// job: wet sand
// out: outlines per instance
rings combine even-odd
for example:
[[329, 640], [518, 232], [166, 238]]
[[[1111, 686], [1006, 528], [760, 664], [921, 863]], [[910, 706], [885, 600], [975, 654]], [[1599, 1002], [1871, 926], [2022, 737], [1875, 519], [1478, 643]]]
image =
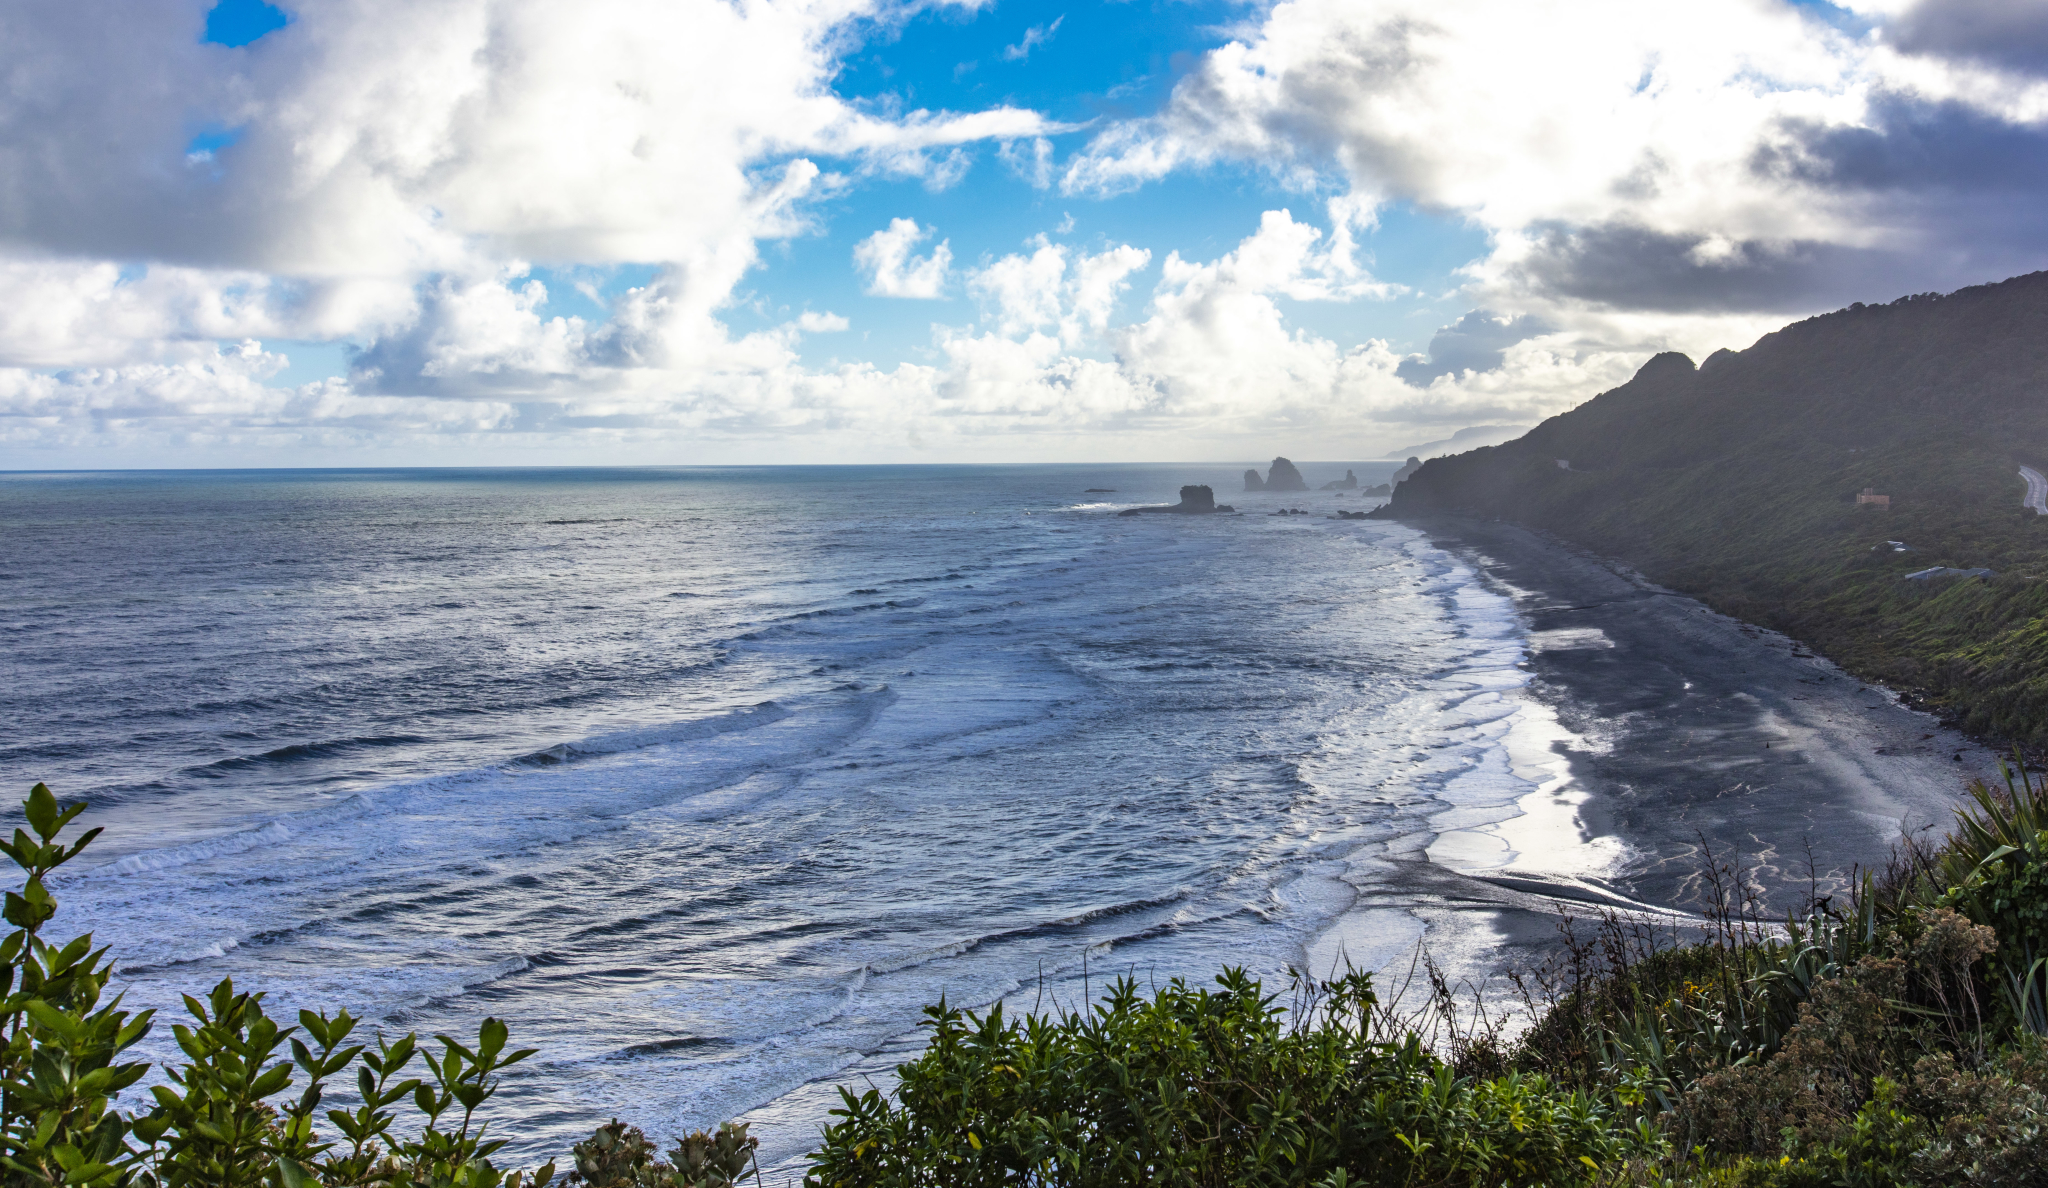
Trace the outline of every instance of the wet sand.
[[[1701, 877], [1706, 850], [1738, 870], [1778, 913], [1844, 887], [1858, 868], [1882, 864], [1903, 832], [1944, 832], [1967, 779], [1995, 771], [1997, 755], [1783, 636], [1722, 615], [1618, 565], [1503, 523], [1440, 519], [1416, 524], [1511, 595], [1531, 632], [1527, 697], [1548, 710], [1564, 730], [1549, 746], [1563, 757], [1570, 774], [1531, 815], [1487, 827], [1516, 851], [1502, 864], [1468, 862], [1435, 848], [1385, 856], [1400, 871], [1387, 881], [1360, 882], [1351, 920], [1308, 954], [1313, 968], [1331, 962], [1347, 938], [1398, 911], [1425, 922], [1429, 951], [1460, 977], [1478, 980], [1507, 967], [1528, 968], [1556, 947], [1559, 910], [1587, 918], [1604, 906], [1692, 913], [1706, 903]], [[1556, 822], [1576, 820], [1578, 836], [1560, 847]]]

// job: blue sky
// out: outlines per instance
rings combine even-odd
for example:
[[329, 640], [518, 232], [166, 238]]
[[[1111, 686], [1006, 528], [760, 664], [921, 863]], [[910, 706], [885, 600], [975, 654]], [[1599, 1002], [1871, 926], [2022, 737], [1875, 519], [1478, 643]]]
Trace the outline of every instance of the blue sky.
[[0, 168], [21, 182], [0, 205], [0, 466], [183, 462], [981, 460], [1364, 456], [1473, 425], [1530, 424], [1620, 382], [1656, 351], [1739, 349], [1789, 320], [1842, 305], [1979, 283], [2048, 266], [2046, 13], [1967, 0], [1711, 0], [1671, 7], [1612, 0], [1128, 0], [590, 0], [571, 7], [545, 0], [166, 0], [118, 20], [92, 9], [40, 5], [18, 15], [0, 59], [20, 82], [0, 123]]

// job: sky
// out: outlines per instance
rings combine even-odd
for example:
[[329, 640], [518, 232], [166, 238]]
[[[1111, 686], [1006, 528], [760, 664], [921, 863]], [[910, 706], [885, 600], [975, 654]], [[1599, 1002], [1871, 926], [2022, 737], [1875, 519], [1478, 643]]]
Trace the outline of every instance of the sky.
[[1372, 458], [1473, 425], [1530, 425], [1624, 381], [1656, 351], [1739, 349], [1792, 320], [1845, 305], [1988, 282], [2048, 267], [2048, 0], [1288, 0], [302, 0], [87, 0], [8, 6], [0, 65], [0, 470], [110, 467], [903, 462]]

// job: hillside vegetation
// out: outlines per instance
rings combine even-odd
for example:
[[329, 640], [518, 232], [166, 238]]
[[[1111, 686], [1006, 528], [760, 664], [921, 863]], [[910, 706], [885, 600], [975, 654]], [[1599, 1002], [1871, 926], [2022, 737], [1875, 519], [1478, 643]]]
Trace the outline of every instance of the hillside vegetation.
[[[1788, 326], [1741, 352], [1719, 351], [1697, 368], [1683, 354], [1658, 354], [1631, 380], [1503, 445], [1427, 461], [1375, 515], [1389, 519], [1459, 514], [1511, 520], [1629, 563], [1651, 578], [1729, 613], [1802, 639], [1864, 678], [1886, 682], [1976, 734], [2048, 749], [2048, 518], [2024, 508], [2020, 465], [2048, 466], [2048, 272], [1997, 284], [1846, 309]], [[1997, 577], [1905, 581], [1905, 574], [1935, 566], [1994, 569]], [[1865, 487], [1890, 497], [1889, 508], [1854, 502]]]

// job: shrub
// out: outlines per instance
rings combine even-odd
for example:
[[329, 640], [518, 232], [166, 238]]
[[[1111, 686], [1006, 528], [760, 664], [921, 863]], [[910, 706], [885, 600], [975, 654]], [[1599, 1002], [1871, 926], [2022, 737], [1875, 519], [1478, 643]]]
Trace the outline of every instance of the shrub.
[[[100, 832], [92, 829], [67, 847], [56, 839], [85, 806], [60, 809], [47, 787], [37, 784], [23, 806], [28, 827], [0, 846], [26, 875], [21, 893], [7, 892], [4, 916], [15, 929], [0, 946], [0, 1168], [9, 1187], [162, 1188], [240, 1188], [257, 1185], [404, 1188], [542, 1188], [553, 1176], [552, 1164], [531, 1173], [497, 1169], [490, 1160], [505, 1141], [489, 1138], [475, 1113], [497, 1090], [499, 1073], [534, 1053], [508, 1050], [504, 1023], [487, 1017], [473, 1046], [438, 1035], [439, 1054], [420, 1052], [416, 1035], [348, 1046], [356, 1020], [301, 1011], [298, 1027], [282, 1027], [264, 1013], [261, 993], [239, 992], [225, 979], [203, 1001], [185, 998], [192, 1023], [173, 1026], [187, 1063], [165, 1069], [172, 1084], [154, 1088], [151, 1108], [130, 1117], [113, 1106], [117, 1095], [147, 1074], [149, 1065], [120, 1058], [154, 1026], [153, 1011], [131, 1012], [100, 1000], [110, 973], [105, 949], [93, 949], [89, 934], [57, 947], [40, 936], [58, 908], [45, 883], [49, 873], [77, 856]], [[324, 1115], [350, 1143], [347, 1155], [317, 1133], [315, 1120], [326, 1080], [358, 1064], [359, 1108]], [[417, 1136], [396, 1139], [391, 1105], [404, 1102], [424, 1119]], [[291, 1087], [299, 1071], [307, 1075], [304, 1091], [280, 1108], [272, 1101]], [[418, 1054], [428, 1076], [401, 1077]]]
[[927, 1010], [928, 1046], [919, 1058], [900, 1067], [896, 1103], [872, 1089], [859, 1097], [846, 1090], [805, 1183], [818, 1188], [1000, 1185], [1519, 1185], [1581, 1183], [1626, 1154], [1629, 1141], [1592, 1097], [1559, 1090], [1541, 1075], [1513, 1074], [1485, 1082], [1460, 1077], [1411, 1034], [1397, 1043], [1373, 1039], [1376, 998], [1364, 974], [1320, 984], [1291, 1020], [1242, 970], [1226, 970], [1212, 991], [1176, 981], [1147, 999], [1130, 980], [1119, 980], [1091, 1011], [1012, 1019], [999, 1006], [979, 1016], [940, 1005]]
[[594, 1188], [721, 1188], [736, 1183], [752, 1167], [758, 1141], [747, 1134], [748, 1124], [726, 1122], [713, 1133], [698, 1131], [678, 1140], [665, 1163], [655, 1159], [656, 1146], [640, 1131], [615, 1119], [572, 1149], [574, 1168], [566, 1183]]

